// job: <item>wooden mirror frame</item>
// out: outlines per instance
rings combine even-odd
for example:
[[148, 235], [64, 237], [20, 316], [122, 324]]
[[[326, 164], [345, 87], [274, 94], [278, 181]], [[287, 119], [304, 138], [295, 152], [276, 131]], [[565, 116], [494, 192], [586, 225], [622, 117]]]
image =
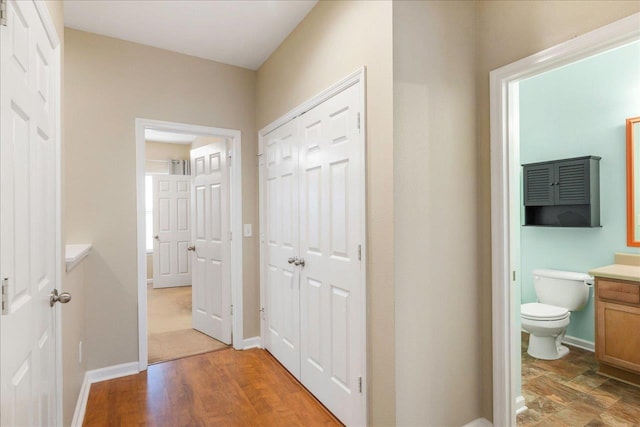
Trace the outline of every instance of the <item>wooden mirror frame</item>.
[[[634, 139], [639, 137], [638, 135], [634, 135], [633, 128], [635, 123], [640, 123], [640, 117], [626, 119], [626, 138], [627, 142], [626, 146], [627, 166], [627, 245], [631, 247], [640, 247], [640, 239], [635, 239], [635, 231], [636, 225], [634, 220], [636, 213], [634, 208], [635, 204], [635, 195], [634, 174], [640, 174], [640, 170], [634, 170]], [[640, 165], [635, 165], [639, 169], [640, 169]], [[640, 141], [636, 142], [640, 145]]]

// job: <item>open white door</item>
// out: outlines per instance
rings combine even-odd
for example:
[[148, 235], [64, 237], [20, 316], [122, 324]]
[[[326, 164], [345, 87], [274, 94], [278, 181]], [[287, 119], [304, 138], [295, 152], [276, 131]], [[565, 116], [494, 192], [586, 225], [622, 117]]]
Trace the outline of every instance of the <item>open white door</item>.
[[264, 138], [266, 180], [264, 184], [266, 226], [264, 232], [266, 248], [266, 324], [265, 346], [296, 378], [300, 378], [300, 304], [299, 269], [292, 261], [299, 253], [299, 230], [298, 223], [299, 213], [298, 200], [299, 186], [297, 130], [297, 120], [292, 120], [269, 134]]
[[153, 288], [159, 288], [185, 286], [191, 286], [191, 268], [188, 249], [191, 236], [190, 224], [191, 220], [190, 213], [191, 175], [153, 175], [153, 220], [154, 240], [153, 263]]
[[50, 295], [58, 283], [56, 202], [57, 162], [56, 158], [58, 109], [53, 79], [59, 75], [55, 46], [48, 37], [40, 12], [34, 2], [9, 0], [7, 6], [7, 26], [0, 26], [0, 236], [0, 278], [2, 282], [2, 308], [0, 338], [0, 426], [48, 426], [58, 424], [57, 403], [57, 373], [60, 361], [56, 357], [56, 340], [55, 309], [50, 306]]
[[230, 225], [229, 168], [226, 142], [216, 142], [191, 151], [192, 189], [192, 238], [193, 252], [191, 256], [192, 268], [192, 292], [193, 328], [227, 344], [231, 344], [231, 321], [230, 242], [231, 236]]

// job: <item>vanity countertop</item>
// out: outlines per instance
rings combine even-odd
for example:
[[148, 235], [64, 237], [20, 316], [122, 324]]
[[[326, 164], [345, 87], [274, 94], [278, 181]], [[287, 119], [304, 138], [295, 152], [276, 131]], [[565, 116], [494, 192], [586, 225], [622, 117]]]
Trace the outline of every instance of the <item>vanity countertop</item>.
[[593, 269], [588, 272], [592, 276], [614, 279], [640, 282], [640, 255], [616, 253], [615, 258], [615, 264], [610, 265]]

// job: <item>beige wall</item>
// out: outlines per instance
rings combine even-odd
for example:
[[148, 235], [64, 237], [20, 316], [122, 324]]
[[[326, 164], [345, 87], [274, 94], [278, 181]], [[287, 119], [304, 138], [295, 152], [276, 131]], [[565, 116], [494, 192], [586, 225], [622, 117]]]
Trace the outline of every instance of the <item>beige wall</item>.
[[[86, 272], [88, 279], [86, 294], [87, 367], [91, 369], [138, 360], [137, 314], [135, 118], [144, 118], [242, 130], [243, 140], [243, 188], [244, 222], [257, 224], [257, 177], [255, 111], [255, 72], [248, 70], [111, 38], [66, 28], [65, 83], [65, 154], [66, 204], [64, 221], [68, 241], [94, 243], [94, 252], [87, 260]], [[245, 293], [258, 294], [257, 267], [258, 263], [257, 246], [255, 239], [244, 239], [244, 277]], [[244, 309], [245, 337], [259, 335], [258, 303], [247, 298]]]
[[368, 364], [369, 420], [371, 425], [393, 425], [395, 420], [393, 251], [393, 206], [389, 201], [393, 198], [392, 41], [392, 4], [386, 1], [358, 2], [320, 1], [258, 71], [257, 90], [257, 129], [261, 128], [363, 65], [367, 65], [367, 156], [368, 280], [367, 298], [368, 310]]
[[166, 143], [154, 141], [145, 141], [145, 160], [188, 160], [190, 157], [191, 144], [184, 144]]
[[477, 3], [465, 1], [393, 1], [394, 157], [394, 256], [396, 315], [396, 426], [438, 425], [445, 426], [463, 425], [479, 417], [481, 410], [481, 335], [477, 256], [476, 191], [476, 36]]
[[478, 82], [477, 116], [478, 120], [478, 192], [479, 200], [477, 208], [479, 234], [477, 252], [480, 259], [480, 275], [482, 291], [481, 302], [483, 313], [482, 329], [483, 415], [490, 419], [492, 412], [491, 297], [491, 282], [490, 177], [489, 92], [489, 72], [503, 66], [640, 11], [640, 1], [555, 1], [551, 2], [535, 1], [483, 1], [479, 3]]

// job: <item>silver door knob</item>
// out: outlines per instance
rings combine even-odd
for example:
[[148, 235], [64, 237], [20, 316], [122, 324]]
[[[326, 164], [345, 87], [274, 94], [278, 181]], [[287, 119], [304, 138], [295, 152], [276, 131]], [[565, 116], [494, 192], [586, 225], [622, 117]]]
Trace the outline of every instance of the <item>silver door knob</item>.
[[[288, 264], [293, 264], [297, 262], [298, 258], [296, 257], [292, 257], [288, 258]], [[296, 265], [298, 265], [297, 263]]]
[[65, 304], [69, 302], [72, 298], [70, 293], [66, 292], [65, 292], [58, 294], [58, 290], [57, 289], [53, 289], [50, 295], [50, 306], [53, 307], [56, 302], [59, 302]]
[[190, 246], [188, 246], [187, 249], [189, 251], [195, 251], [196, 249], [194, 245]]
[[300, 266], [304, 267], [305, 266], [305, 262], [304, 258], [299, 258], [301, 259], [296, 259], [294, 263], [296, 266]]

